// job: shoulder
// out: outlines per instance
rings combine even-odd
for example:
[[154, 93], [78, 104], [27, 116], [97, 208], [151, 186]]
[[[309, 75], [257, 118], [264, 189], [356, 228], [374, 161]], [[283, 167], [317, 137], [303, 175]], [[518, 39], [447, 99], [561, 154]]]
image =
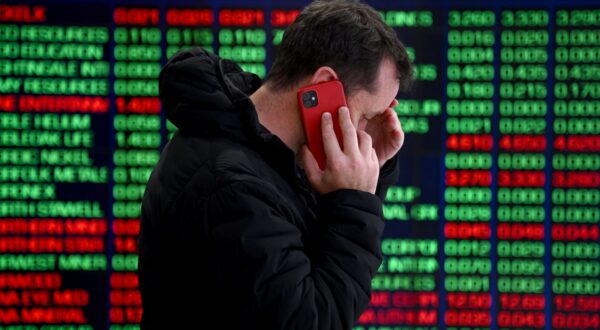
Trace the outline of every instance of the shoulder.
[[212, 141], [210, 153], [207, 165], [212, 175], [214, 175], [216, 184], [219, 185], [239, 184], [241, 182], [249, 182], [249, 184], [269, 184], [273, 182], [276, 172], [259, 152], [241, 143], [227, 139], [216, 139]]
[[170, 174], [178, 174], [186, 177], [184, 190], [192, 190], [209, 194], [222, 187], [234, 185], [246, 185], [252, 187], [256, 186], [275, 191], [279, 190], [285, 184], [277, 172], [261, 154], [246, 144], [230, 139], [222, 137], [205, 138], [176, 136], [173, 140], [171, 148], [178, 151], [172, 155], [164, 155], [174, 166], [181, 170]]
[[274, 198], [274, 196], [290, 196], [291, 183], [286, 181], [257, 151], [242, 143], [225, 138], [186, 137], [176, 134], [163, 150], [160, 159], [149, 180], [147, 192], [154, 196], [162, 196], [161, 199], [172, 201], [179, 200], [185, 200], [193, 204], [216, 193], [223, 193], [228, 190], [233, 193], [253, 194], [269, 200], [277, 200], [284, 203], [285, 198]]

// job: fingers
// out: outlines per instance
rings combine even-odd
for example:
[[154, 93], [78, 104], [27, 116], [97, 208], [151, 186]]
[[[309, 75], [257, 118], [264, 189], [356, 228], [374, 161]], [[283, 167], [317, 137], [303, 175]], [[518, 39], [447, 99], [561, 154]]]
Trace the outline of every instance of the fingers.
[[364, 131], [358, 131], [357, 134], [359, 142], [359, 148], [360, 152], [362, 155], [370, 157], [373, 150], [372, 139], [370, 135]]
[[343, 137], [344, 152], [351, 153], [355, 153], [358, 151], [357, 144], [357, 133], [356, 129], [352, 123], [348, 108], [344, 107], [341, 107], [338, 112], [341, 132]]
[[379, 171], [379, 164], [377, 154], [374, 149], [371, 136], [363, 130], [357, 131], [352, 121], [347, 107], [341, 107], [338, 112], [340, 129], [342, 134], [344, 149], [341, 148], [336, 137], [332, 115], [328, 113], [323, 114], [321, 127], [322, 131], [324, 149], [327, 160], [327, 165], [325, 169], [321, 170], [311, 151], [306, 146], [302, 147], [301, 161], [310, 184], [318, 193], [322, 194], [341, 189], [353, 189], [373, 193], [376, 189]]
[[323, 145], [325, 154], [327, 158], [339, 156], [341, 150], [334, 131], [333, 125], [333, 121], [331, 113], [325, 112], [322, 116], [322, 129]]
[[388, 124], [390, 128], [394, 129], [398, 128], [399, 120], [397, 115], [393, 109], [391, 108], [387, 108], [384, 112], [383, 114], [385, 118], [385, 122]]
[[398, 143], [400, 138], [403, 138], [403, 133], [399, 119], [395, 112], [391, 108], [387, 108], [383, 114], [385, 121], [385, 129], [386, 131], [394, 141], [394, 142]]
[[361, 154], [375, 164], [379, 164], [378, 156], [376, 150], [373, 145], [372, 137], [364, 131], [357, 131], [359, 139], [360, 149]]
[[398, 130], [394, 133], [397, 140], [399, 144], [399, 148], [402, 148], [404, 142], [405, 136], [405, 134], [402, 128], [402, 125], [400, 121], [398, 121]]
[[[372, 162], [374, 162], [378, 164], [379, 164], [379, 160], [376, 150], [373, 148], [371, 148], [372, 152], [371, 154], [371, 158]], [[380, 165], [379, 167], [381, 167]]]

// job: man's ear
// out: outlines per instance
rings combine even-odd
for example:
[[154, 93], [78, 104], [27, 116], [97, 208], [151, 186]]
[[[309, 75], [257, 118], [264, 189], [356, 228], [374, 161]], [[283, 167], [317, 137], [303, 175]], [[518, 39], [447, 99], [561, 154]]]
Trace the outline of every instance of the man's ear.
[[328, 66], [322, 66], [317, 69], [313, 74], [310, 81], [310, 84], [315, 84], [324, 82], [338, 79], [337, 73], [330, 67]]

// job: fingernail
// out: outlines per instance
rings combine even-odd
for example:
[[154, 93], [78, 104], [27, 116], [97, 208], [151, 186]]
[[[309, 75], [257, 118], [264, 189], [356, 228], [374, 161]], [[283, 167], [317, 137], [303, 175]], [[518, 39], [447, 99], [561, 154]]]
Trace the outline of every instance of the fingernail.
[[344, 107], [341, 107], [339, 110], [340, 112], [345, 114], [348, 113], [348, 108]]
[[323, 114], [323, 119], [326, 120], [331, 120], [331, 113], [327, 112], [326, 112], [324, 113]]

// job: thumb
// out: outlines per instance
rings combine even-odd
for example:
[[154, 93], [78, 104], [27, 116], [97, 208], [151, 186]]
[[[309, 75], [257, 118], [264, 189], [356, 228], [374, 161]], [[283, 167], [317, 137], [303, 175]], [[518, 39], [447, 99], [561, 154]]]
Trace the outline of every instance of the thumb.
[[358, 125], [357, 130], [365, 130], [369, 121], [365, 118], [361, 118]]
[[301, 162], [309, 182], [313, 187], [318, 185], [318, 182], [320, 182], [323, 175], [323, 171], [319, 167], [317, 162], [312, 153], [305, 144], [303, 145], [301, 151]]

